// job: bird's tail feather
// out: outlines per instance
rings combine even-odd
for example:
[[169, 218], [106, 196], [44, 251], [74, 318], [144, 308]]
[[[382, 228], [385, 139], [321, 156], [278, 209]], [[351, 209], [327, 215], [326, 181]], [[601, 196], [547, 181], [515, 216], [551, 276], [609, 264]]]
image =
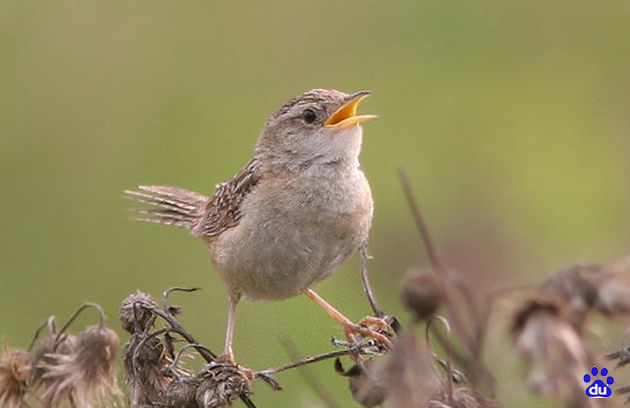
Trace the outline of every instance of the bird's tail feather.
[[134, 210], [141, 215], [136, 220], [163, 224], [179, 226], [192, 230], [198, 223], [202, 217], [204, 208], [209, 198], [203, 195], [183, 189], [169, 186], [139, 186], [137, 191], [131, 190], [126, 190], [125, 193], [128, 197], [142, 203], [151, 205], [157, 208], [141, 209]]

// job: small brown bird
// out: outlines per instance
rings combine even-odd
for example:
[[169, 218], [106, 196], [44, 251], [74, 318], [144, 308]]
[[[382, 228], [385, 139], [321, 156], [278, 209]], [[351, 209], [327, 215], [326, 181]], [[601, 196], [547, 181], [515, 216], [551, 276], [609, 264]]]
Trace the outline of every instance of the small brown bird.
[[309, 288], [334, 272], [367, 241], [373, 214], [373, 202], [369, 184], [360, 168], [358, 159], [362, 142], [362, 129], [359, 124], [376, 116], [356, 114], [358, 103], [371, 93], [364, 91], [348, 94], [335, 90], [314, 89], [291, 99], [268, 119], [258, 139], [253, 158], [232, 178], [218, 185], [212, 197], [170, 186], [140, 186], [138, 191], [125, 191], [135, 200], [156, 206], [152, 209], [138, 210], [145, 215], [139, 220], [184, 227], [203, 239], [209, 248], [212, 261], [228, 286], [229, 304], [224, 357], [234, 364], [232, 338], [236, 306], [242, 295], [252, 299], [280, 300], [304, 293], [316, 302], [342, 325], [347, 337], [357, 333], [388, 343], [387, 338], [366, 325], [380, 324], [373, 319], [354, 324]]

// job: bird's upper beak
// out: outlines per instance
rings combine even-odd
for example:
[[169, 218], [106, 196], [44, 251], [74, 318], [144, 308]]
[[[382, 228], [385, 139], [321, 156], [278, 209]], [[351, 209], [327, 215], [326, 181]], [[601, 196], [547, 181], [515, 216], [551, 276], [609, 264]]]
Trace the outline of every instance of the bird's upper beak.
[[324, 123], [324, 127], [334, 127], [343, 128], [355, 125], [365, 121], [376, 118], [378, 116], [369, 114], [363, 115], [356, 115], [357, 107], [361, 100], [370, 95], [370, 91], [360, 91], [355, 93], [354, 93], [347, 96], [345, 102], [334, 112], [328, 117]]

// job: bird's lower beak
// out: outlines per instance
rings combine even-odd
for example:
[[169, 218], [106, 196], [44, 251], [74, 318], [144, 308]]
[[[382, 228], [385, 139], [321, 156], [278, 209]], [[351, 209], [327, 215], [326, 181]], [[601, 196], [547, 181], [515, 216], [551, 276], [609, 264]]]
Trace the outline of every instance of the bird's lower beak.
[[360, 91], [350, 95], [346, 98], [346, 102], [326, 119], [323, 126], [330, 127], [336, 127], [343, 128], [355, 125], [370, 119], [378, 118], [377, 116], [368, 114], [366, 115], [356, 115], [357, 107], [361, 100], [370, 95], [370, 91]]

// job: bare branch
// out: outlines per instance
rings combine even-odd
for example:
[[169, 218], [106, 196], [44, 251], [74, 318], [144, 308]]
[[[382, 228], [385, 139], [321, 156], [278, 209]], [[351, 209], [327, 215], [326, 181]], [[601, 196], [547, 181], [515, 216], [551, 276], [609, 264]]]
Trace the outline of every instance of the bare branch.
[[[339, 403], [334, 398], [329, 391], [308, 369], [307, 365], [303, 365], [298, 368], [300, 373], [306, 382], [320, 398], [328, 408], [336, 408], [340, 407]], [[300, 354], [297, 345], [290, 338], [286, 338], [280, 341], [291, 359], [298, 359]]]
[[382, 318], [385, 316], [377, 301], [370, 284], [367, 268], [367, 262], [370, 257], [367, 251], [367, 242], [364, 242], [360, 249], [361, 271], [361, 275], [364, 293], [365, 293], [367, 297], [375, 316]]
[[342, 356], [359, 354], [366, 355], [374, 355], [375, 353], [367, 349], [374, 347], [374, 342], [370, 340], [364, 343], [361, 343], [347, 349], [330, 352], [314, 356], [308, 357], [276, 367], [260, 371], [261, 372], [256, 373], [257, 376], [268, 376], [283, 371], [304, 365]]

